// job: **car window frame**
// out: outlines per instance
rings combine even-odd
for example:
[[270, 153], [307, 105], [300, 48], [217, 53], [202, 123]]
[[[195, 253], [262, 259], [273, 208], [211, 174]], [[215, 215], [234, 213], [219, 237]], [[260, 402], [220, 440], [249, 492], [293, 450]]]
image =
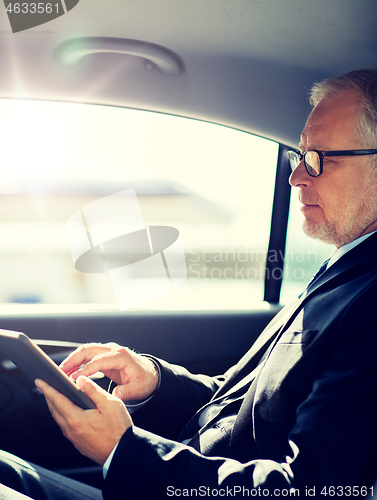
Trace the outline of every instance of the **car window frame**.
[[[270, 236], [266, 260], [264, 284], [264, 296], [263, 300], [271, 304], [279, 304], [282, 285], [287, 234], [291, 194], [291, 188], [289, 181], [291, 170], [287, 153], [290, 148], [287, 146], [279, 143], [274, 193], [270, 229]], [[275, 258], [268, 258], [273, 255]]]

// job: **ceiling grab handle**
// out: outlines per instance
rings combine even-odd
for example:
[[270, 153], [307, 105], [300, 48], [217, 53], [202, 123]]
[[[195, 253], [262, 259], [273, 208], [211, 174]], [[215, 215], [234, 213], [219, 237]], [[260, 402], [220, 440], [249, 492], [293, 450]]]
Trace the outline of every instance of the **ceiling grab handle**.
[[84, 38], [72, 39], [61, 44], [58, 50], [58, 57], [61, 63], [68, 65], [73, 65], [78, 64], [81, 59], [88, 55], [103, 53], [120, 54], [138, 57], [148, 60], [154, 64], [165, 74], [176, 75], [183, 72], [183, 63], [177, 55], [164, 47], [150, 43], [136, 40], [116, 38], [96, 37], [86, 37]]

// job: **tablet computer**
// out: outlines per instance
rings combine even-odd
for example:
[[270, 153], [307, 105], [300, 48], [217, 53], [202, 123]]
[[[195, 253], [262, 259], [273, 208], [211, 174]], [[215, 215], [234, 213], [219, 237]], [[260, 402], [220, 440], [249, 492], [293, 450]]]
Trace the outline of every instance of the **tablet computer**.
[[74, 382], [52, 361], [46, 353], [27, 336], [20, 332], [6, 330], [0, 329], [0, 350], [5, 355], [31, 380], [39, 379], [43, 380], [68, 398], [75, 404], [83, 409], [94, 409], [97, 407], [92, 400], [78, 388]]

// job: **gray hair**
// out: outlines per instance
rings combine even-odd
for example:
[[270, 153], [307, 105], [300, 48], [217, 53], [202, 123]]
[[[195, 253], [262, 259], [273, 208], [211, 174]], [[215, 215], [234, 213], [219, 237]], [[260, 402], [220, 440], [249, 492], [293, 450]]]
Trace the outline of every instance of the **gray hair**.
[[377, 69], [363, 69], [350, 72], [344, 75], [327, 79], [321, 82], [314, 84], [311, 90], [309, 99], [312, 106], [316, 106], [324, 97], [333, 97], [349, 90], [357, 90], [359, 94], [359, 98], [360, 110], [358, 123], [356, 129], [364, 148], [377, 148]]

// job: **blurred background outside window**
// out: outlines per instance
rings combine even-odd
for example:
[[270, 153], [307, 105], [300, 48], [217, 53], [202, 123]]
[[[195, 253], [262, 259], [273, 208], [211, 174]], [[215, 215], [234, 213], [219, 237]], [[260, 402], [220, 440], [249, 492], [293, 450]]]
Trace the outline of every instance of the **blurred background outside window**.
[[[131, 188], [135, 189], [142, 216], [147, 226], [160, 225], [172, 226], [178, 230], [184, 248], [188, 277], [179, 288], [159, 299], [142, 305], [139, 309], [181, 310], [194, 309], [248, 309], [263, 298], [263, 285], [269, 234], [278, 144], [240, 131], [208, 123], [150, 112], [100, 106], [49, 102], [7, 100], [2, 99], [0, 105], [2, 147], [0, 153], [2, 172], [0, 187], [0, 312], [17, 310], [22, 306], [36, 311], [53, 310], [85, 311], [118, 310], [117, 301], [107, 274], [84, 273], [75, 270], [67, 234], [67, 221], [74, 212], [99, 199]], [[283, 288], [283, 297], [287, 300], [300, 291], [320, 263], [318, 254], [313, 253], [313, 241], [302, 235], [299, 209], [294, 207], [291, 217], [285, 265], [286, 283]]]

